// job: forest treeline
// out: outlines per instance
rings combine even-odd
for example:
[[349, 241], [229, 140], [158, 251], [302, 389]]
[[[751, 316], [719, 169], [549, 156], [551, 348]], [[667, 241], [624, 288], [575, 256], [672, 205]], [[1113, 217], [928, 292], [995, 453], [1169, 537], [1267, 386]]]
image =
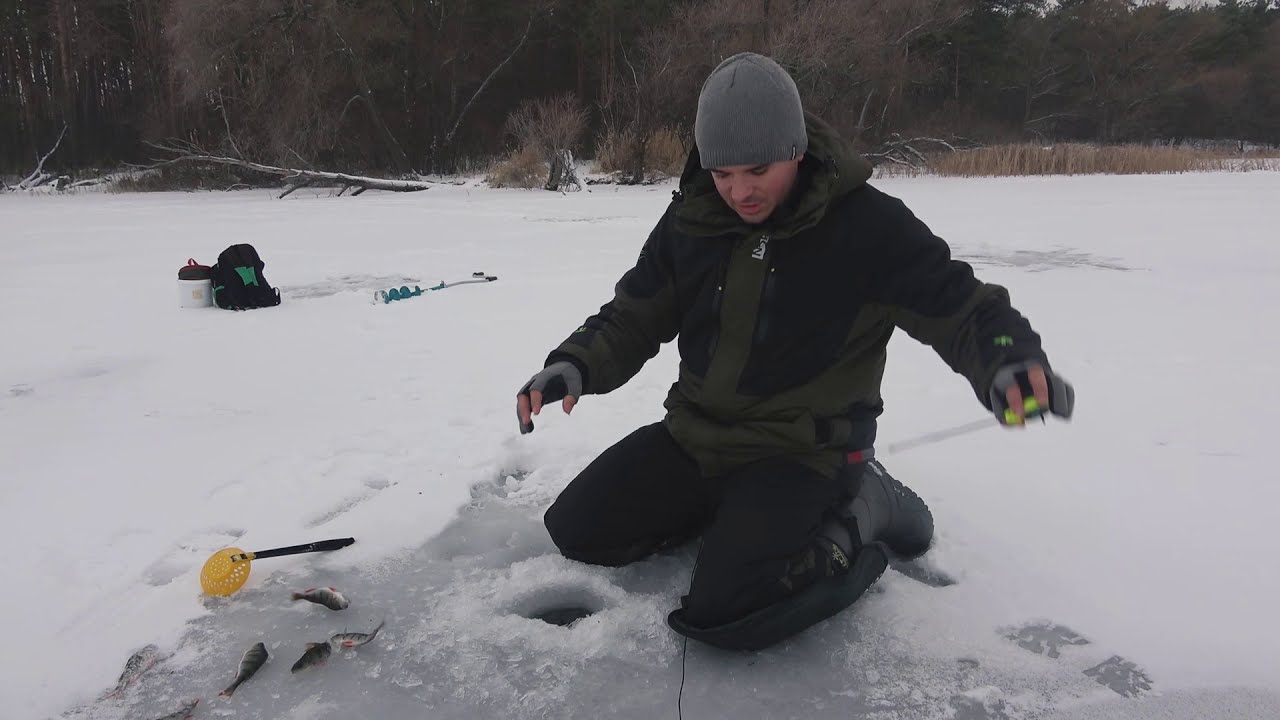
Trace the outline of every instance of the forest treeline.
[[463, 171], [516, 148], [529, 128], [553, 113], [573, 152], [590, 157], [605, 150], [643, 164], [664, 137], [688, 139], [701, 80], [720, 60], [740, 50], [771, 54], [793, 73], [808, 106], [868, 150], [898, 135], [969, 139], [976, 142], [1051, 141], [1180, 143], [1189, 139], [1228, 139], [1280, 145], [1280, 0], [1229, 0], [1193, 8], [1130, 0], [358, 0], [0, 0], [0, 173], [25, 173], [62, 137], [51, 164], [65, 171], [143, 162], [156, 154], [146, 143], [176, 140], [259, 162], [395, 176]]

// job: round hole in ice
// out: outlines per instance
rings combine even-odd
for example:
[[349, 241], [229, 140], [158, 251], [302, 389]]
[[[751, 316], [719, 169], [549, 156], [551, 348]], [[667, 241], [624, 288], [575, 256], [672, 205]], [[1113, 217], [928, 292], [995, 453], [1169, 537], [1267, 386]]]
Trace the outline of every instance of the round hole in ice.
[[570, 626], [576, 621], [594, 614], [594, 610], [579, 606], [563, 606], [548, 608], [532, 615], [530, 619], [537, 619], [552, 624], [566, 627]]
[[523, 594], [512, 603], [512, 612], [523, 617], [542, 621], [551, 624], [568, 627], [580, 620], [604, 609], [607, 605], [606, 601], [590, 589], [571, 585], [555, 585], [546, 587], [534, 588]]

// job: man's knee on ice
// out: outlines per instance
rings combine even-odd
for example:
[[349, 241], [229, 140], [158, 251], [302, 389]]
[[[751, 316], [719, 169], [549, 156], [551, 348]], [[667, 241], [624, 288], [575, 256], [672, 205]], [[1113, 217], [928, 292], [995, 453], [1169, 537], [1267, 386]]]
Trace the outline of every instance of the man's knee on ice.
[[559, 498], [547, 510], [544, 515], [543, 522], [552, 541], [564, 556], [574, 560], [579, 559], [579, 551], [590, 546], [591, 539], [581, 522], [576, 522], [573, 514]]
[[615, 567], [625, 565], [651, 554], [658, 544], [647, 538], [627, 543], [621, 543], [602, 537], [593, 523], [583, 521], [582, 515], [573, 513], [562, 501], [558, 500], [544, 513], [544, 524], [552, 541], [563, 556], [569, 559], [589, 564]]

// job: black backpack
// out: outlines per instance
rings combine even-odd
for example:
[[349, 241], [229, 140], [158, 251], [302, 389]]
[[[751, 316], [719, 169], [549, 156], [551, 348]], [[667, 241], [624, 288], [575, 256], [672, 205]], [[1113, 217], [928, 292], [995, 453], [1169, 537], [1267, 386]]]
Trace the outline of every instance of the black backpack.
[[265, 265], [251, 244], [236, 244], [225, 249], [211, 269], [214, 304], [223, 309], [241, 310], [277, 306], [281, 301], [279, 290], [270, 286], [262, 272]]

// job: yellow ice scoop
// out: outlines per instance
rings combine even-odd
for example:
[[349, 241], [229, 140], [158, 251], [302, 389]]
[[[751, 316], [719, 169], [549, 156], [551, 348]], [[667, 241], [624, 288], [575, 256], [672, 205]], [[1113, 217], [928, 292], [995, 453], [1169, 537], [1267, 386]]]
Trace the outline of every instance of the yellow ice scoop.
[[226, 548], [218, 551], [205, 562], [200, 574], [201, 586], [204, 592], [216, 596], [227, 596], [239, 590], [248, 579], [252, 560], [306, 553], [336, 550], [353, 544], [355, 540], [349, 537], [254, 552], [246, 552], [236, 547]]

